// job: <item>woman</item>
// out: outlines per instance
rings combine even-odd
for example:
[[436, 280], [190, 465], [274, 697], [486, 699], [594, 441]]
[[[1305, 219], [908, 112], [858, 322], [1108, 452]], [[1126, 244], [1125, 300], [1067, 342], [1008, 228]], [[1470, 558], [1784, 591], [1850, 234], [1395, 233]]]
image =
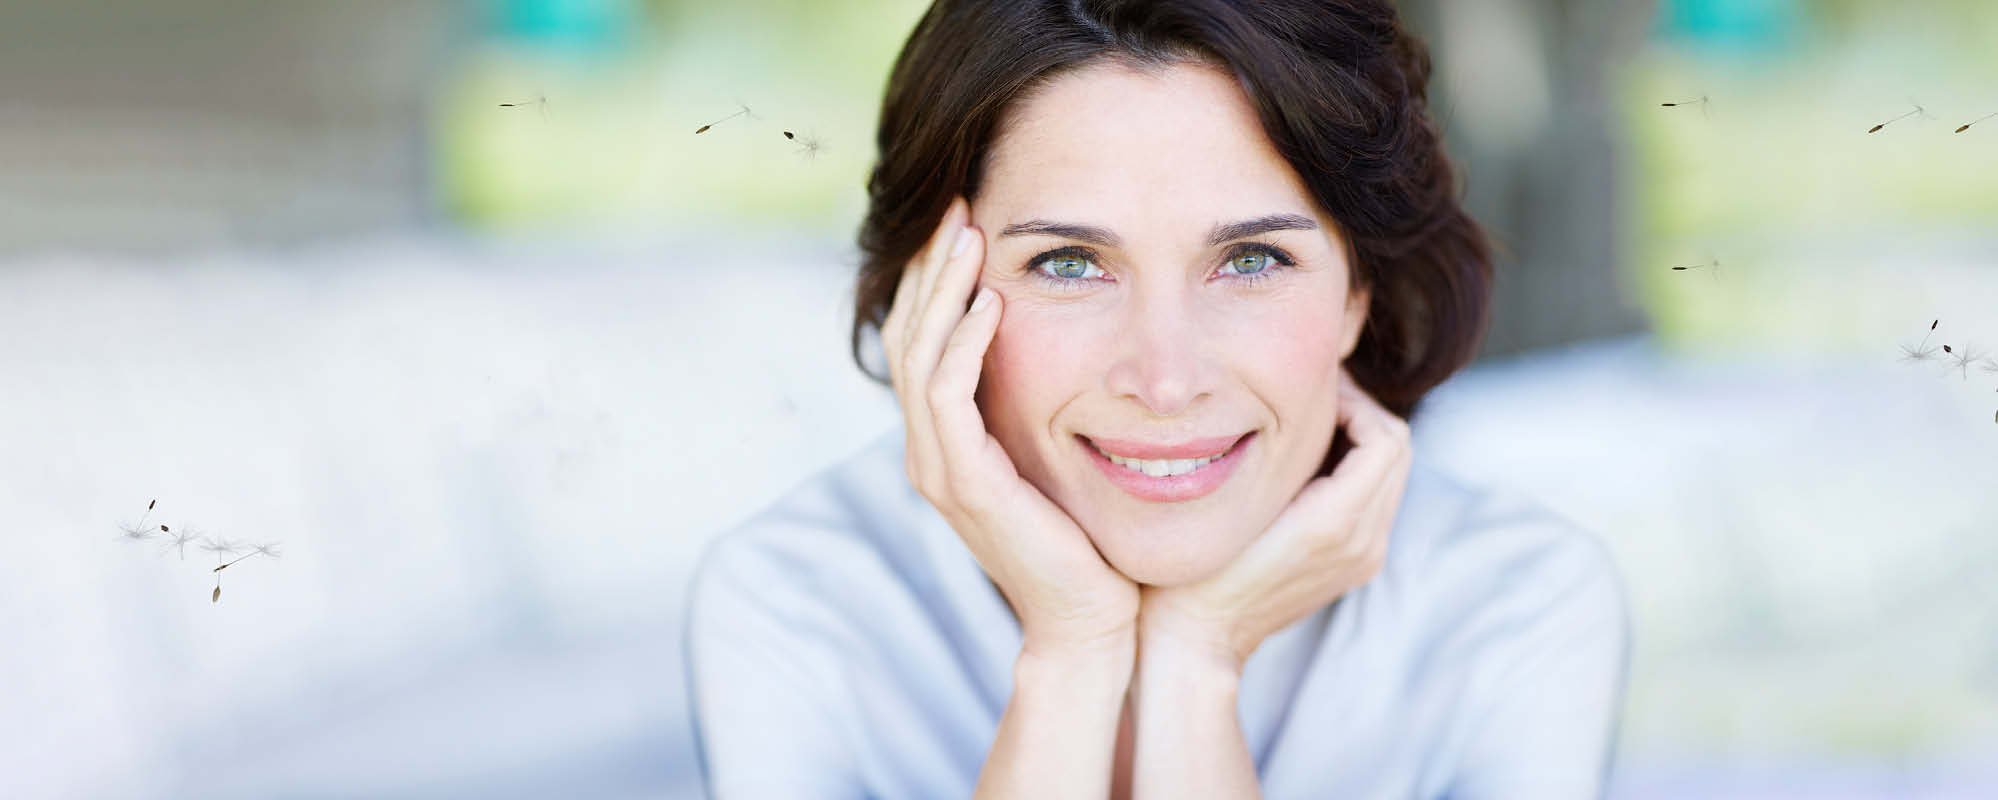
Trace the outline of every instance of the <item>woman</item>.
[[1473, 491], [1414, 461], [1405, 420], [1423, 394], [1469, 360], [1483, 331], [1490, 273], [1487, 241], [1461, 209], [1425, 103], [1428, 57], [1385, 0], [1277, 1], [939, 0], [914, 29], [888, 84], [862, 242], [853, 351], [877, 328], [905, 425], [711, 544], [690, 590], [689, 677], [705, 779], [718, 797], [1583, 797], [1600, 795], [1611, 758], [1628, 651], [1623, 589], [1605, 549], [1590, 535], [1512, 494]]

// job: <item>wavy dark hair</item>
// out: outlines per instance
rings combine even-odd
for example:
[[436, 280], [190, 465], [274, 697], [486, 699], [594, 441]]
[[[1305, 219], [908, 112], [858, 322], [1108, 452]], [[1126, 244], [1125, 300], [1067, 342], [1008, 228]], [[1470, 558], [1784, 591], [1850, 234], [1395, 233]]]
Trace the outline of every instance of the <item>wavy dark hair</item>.
[[[1462, 209], [1453, 170], [1427, 106], [1431, 64], [1425, 44], [1405, 29], [1389, 0], [937, 0], [921, 18], [894, 64], [886, 89], [877, 134], [878, 158], [867, 183], [869, 207], [857, 235], [860, 254], [851, 342], [853, 360], [873, 381], [891, 383], [862, 360], [863, 333], [881, 328], [905, 265], [923, 245], [958, 193], [975, 199], [988, 151], [1007, 109], [1054, 77], [1103, 60], [1152, 71], [1179, 63], [1213, 63], [1232, 73], [1257, 112], [1265, 133], [1348, 240], [1352, 288], [1372, 290], [1366, 326], [1346, 366], [1358, 383], [1392, 412], [1407, 419], [1426, 393], [1472, 359], [1487, 327], [1492, 248], [1482, 228]], [[1337, 440], [1321, 474], [1344, 453], [1346, 443]]]

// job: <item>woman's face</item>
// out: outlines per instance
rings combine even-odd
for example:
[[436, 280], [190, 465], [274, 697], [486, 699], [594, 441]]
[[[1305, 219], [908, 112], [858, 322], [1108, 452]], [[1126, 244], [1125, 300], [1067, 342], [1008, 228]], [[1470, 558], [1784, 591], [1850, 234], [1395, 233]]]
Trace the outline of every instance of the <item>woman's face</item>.
[[[1265, 135], [1247, 98], [1226, 73], [1204, 65], [1175, 66], [1153, 76], [1105, 62], [1057, 78], [1011, 111], [992, 148], [971, 219], [984, 236], [987, 255], [980, 280], [1004, 298], [1002, 322], [988, 351], [977, 399], [987, 424], [1026, 479], [1074, 518], [1113, 567], [1141, 583], [1169, 586], [1201, 579], [1223, 567], [1274, 520], [1322, 463], [1333, 439], [1339, 365], [1357, 343], [1367, 306], [1365, 293], [1349, 293], [1345, 242]], [[1123, 457], [1191, 459], [1229, 450], [1229, 455], [1182, 475], [1153, 477], [1098, 456], [1099, 448]], [[1151, 464], [1151, 472], [1186, 470], [1183, 463]]]

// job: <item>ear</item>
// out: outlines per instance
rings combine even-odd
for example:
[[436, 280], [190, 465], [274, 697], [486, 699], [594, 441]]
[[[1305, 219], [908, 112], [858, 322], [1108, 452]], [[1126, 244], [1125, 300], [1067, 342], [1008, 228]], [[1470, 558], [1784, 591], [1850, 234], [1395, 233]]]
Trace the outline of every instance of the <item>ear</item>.
[[1357, 346], [1357, 342], [1365, 328], [1370, 307], [1371, 287], [1365, 286], [1349, 294], [1342, 319], [1340, 357], [1342, 361], [1350, 356]]

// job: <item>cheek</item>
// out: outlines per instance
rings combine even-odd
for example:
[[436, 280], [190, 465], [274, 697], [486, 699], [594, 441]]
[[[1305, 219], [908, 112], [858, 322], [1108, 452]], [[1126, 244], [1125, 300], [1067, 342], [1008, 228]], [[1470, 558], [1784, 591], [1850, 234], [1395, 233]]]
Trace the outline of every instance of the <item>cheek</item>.
[[1336, 393], [1340, 336], [1344, 307], [1323, 302], [1295, 302], [1275, 305], [1255, 317], [1253, 323], [1237, 331], [1239, 360], [1254, 365], [1251, 371], [1266, 378], [1264, 383], [1285, 397], [1296, 397], [1301, 394], [1328, 402]]
[[988, 414], [987, 424], [1004, 441], [1008, 435], [1042, 428], [1065, 397], [1073, 397], [1079, 388], [1075, 380], [1085, 372], [1083, 345], [1067, 322], [1059, 324], [1035, 317], [1028, 308], [1009, 309], [1008, 316], [1003, 318], [985, 357], [979, 393], [982, 407]]

